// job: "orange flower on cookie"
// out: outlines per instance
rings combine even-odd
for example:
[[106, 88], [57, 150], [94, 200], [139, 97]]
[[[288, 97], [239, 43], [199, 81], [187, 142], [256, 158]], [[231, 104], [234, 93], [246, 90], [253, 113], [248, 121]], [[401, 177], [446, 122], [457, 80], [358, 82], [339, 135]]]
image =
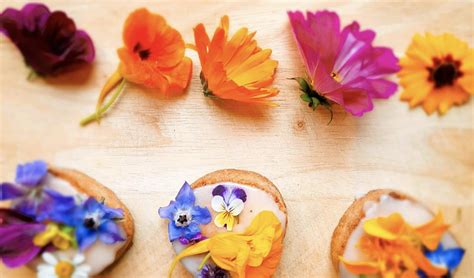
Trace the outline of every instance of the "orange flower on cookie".
[[[117, 50], [120, 61], [118, 68], [105, 84], [101, 92], [97, 104], [96, 111], [97, 112], [80, 122], [84, 125], [93, 121], [98, 121], [105, 112], [117, 98], [121, 92], [126, 81], [154, 89], [162, 93], [170, 93], [183, 92], [188, 85], [191, 77], [192, 69], [192, 62], [190, 58], [185, 56], [185, 44], [180, 33], [176, 30], [167, 24], [166, 20], [162, 16], [149, 12], [146, 8], [141, 8], [131, 13], [124, 24], [123, 37], [124, 46]], [[111, 98], [109, 102], [103, 106], [102, 105], [108, 94], [116, 87], [118, 87], [115, 94]]]
[[423, 253], [423, 247], [431, 251], [436, 250], [443, 234], [446, 232], [449, 226], [445, 224], [442, 215], [439, 213], [429, 222], [421, 226], [413, 227], [407, 223], [405, 221], [400, 214], [395, 213], [385, 217], [380, 217], [367, 220], [363, 225], [364, 233], [360, 239], [358, 245], [359, 250], [371, 260], [364, 261], [348, 261], [341, 257], [340, 259], [348, 271], [354, 274], [361, 275], [366, 275], [379, 274], [383, 277], [402, 277], [406, 278], [413, 277], [418, 277], [417, 270], [420, 269], [430, 277], [441, 277], [447, 273], [448, 269], [434, 265], [431, 262]]
[[201, 75], [201, 81], [205, 95], [230, 100], [252, 103], [274, 104], [268, 99], [278, 94], [278, 90], [270, 86], [273, 82], [278, 62], [274, 60], [270, 59], [271, 49], [261, 49], [257, 44], [254, 38], [255, 32], [249, 33], [248, 28], [241, 28], [232, 36], [229, 35], [229, 17], [223, 16], [219, 25], [215, 31], [211, 41], [203, 24], [199, 24], [194, 28], [195, 48], [198, 53], [202, 68]]

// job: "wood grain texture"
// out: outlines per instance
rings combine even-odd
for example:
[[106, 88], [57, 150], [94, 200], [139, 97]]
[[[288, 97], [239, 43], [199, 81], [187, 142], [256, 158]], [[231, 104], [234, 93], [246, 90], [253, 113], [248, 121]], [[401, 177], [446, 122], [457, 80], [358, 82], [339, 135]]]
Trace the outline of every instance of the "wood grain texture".
[[[473, 102], [453, 110], [443, 117], [427, 117], [421, 109], [411, 110], [395, 96], [387, 101], [377, 101], [375, 110], [362, 118], [355, 118], [336, 108], [333, 123], [327, 127], [328, 115], [324, 110], [313, 112], [300, 101], [296, 83], [286, 78], [304, 75], [304, 69], [291, 34], [286, 13], [288, 9], [314, 10], [326, 8], [338, 11], [344, 24], [356, 19], [364, 26], [377, 30], [376, 43], [393, 47], [398, 55], [402, 55], [414, 32], [431, 31], [435, 32], [450, 31], [473, 44], [473, 2], [368, 2], [266, 1], [233, 2], [177, 1], [57, 1], [46, 1], [51, 8], [64, 10], [75, 19], [78, 26], [87, 30], [95, 42], [98, 56], [93, 66], [55, 79], [26, 81], [27, 70], [18, 51], [5, 37], [0, 37], [0, 180], [12, 180], [16, 163], [42, 158], [58, 166], [77, 169], [96, 179], [113, 190], [130, 209], [135, 219], [136, 231], [134, 245], [106, 277], [165, 277], [173, 255], [172, 247], [167, 244], [167, 225], [157, 214], [158, 207], [167, 205], [186, 179], [190, 182], [211, 171], [226, 168], [248, 169], [263, 174], [279, 187], [288, 207], [289, 225], [282, 262], [275, 277], [335, 277], [329, 254], [331, 234], [339, 219], [357, 194], [378, 188], [392, 188], [406, 193], [430, 205], [432, 209], [443, 209], [454, 233], [468, 251], [456, 277], [473, 277], [474, 254], [474, 155]], [[273, 48], [272, 57], [280, 61], [275, 84], [281, 91], [276, 101], [280, 106], [269, 110], [215, 101], [203, 97], [198, 77], [200, 67], [196, 53], [188, 51], [194, 62], [193, 80], [186, 94], [176, 97], [167, 97], [134, 85], [126, 85], [126, 92], [100, 126], [95, 124], [82, 128], [77, 124], [81, 118], [93, 111], [100, 88], [116, 67], [118, 60], [115, 49], [121, 46], [121, 25], [130, 11], [141, 6], [162, 14], [189, 42], [193, 41], [192, 28], [201, 21], [212, 31], [223, 13], [230, 16], [232, 30], [244, 25], [257, 32], [259, 46]], [[33, 277], [26, 269], [8, 270], [0, 266], [0, 277]], [[22, 6], [24, 1], [8, 2], [1, 0], [0, 8]], [[180, 267], [175, 277], [190, 277]]]

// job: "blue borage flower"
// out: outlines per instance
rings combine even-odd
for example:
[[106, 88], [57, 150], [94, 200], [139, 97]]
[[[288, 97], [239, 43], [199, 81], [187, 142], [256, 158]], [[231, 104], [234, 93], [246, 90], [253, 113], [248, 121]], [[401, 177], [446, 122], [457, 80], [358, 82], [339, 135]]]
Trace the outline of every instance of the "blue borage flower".
[[[465, 251], [463, 248], [452, 248], [444, 249], [443, 245], [440, 243], [435, 251], [425, 250], [424, 254], [430, 261], [434, 265], [443, 267], [448, 269], [448, 273], [447, 277], [451, 277], [452, 273], [458, 266], [461, 262], [463, 258]], [[428, 277], [423, 271], [419, 270], [418, 275], [423, 278], [427, 278]]]
[[201, 237], [201, 230], [199, 226], [200, 225], [208, 224], [211, 220], [211, 215], [208, 209], [204, 207], [195, 206], [195, 196], [193, 191], [189, 184], [185, 182], [176, 196], [175, 201], [171, 201], [169, 205], [165, 207], [161, 207], [158, 212], [161, 218], [165, 218], [170, 220], [168, 227], [169, 240], [172, 241], [179, 239], [181, 243], [185, 243], [188, 241], [198, 241]]
[[12, 200], [11, 206], [14, 210], [31, 217], [35, 218], [39, 221], [45, 220], [54, 211], [66, 211], [75, 206], [74, 198], [70, 196], [65, 196], [51, 189], [43, 187], [42, 183], [48, 172], [48, 167], [46, 162], [38, 160], [32, 162], [17, 166], [15, 180], [16, 184], [6, 182], [0, 184], [0, 201], [7, 200]]
[[247, 200], [247, 196], [244, 190], [240, 188], [236, 187], [231, 189], [223, 185], [218, 185], [212, 192], [213, 196], [212, 200], [211, 205], [214, 211], [218, 213], [214, 220], [215, 225], [219, 227], [226, 227], [228, 231], [232, 231], [236, 223], [238, 223], [238, 216], [244, 208], [244, 204]]

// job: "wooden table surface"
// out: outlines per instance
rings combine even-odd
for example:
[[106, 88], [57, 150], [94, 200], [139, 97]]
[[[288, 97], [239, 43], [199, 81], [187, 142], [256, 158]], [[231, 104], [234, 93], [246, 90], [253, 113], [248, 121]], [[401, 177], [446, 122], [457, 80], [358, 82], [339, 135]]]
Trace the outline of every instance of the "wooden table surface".
[[[300, 101], [296, 83], [286, 78], [304, 75], [304, 69], [291, 34], [286, 11], [290, 9], [314, 10], [327, 8], [338, 12], [345, 24], [357, 19], [363, 27], [377, 30], [377, 44], [393, 47], [397, 55], [402, 55], [415, 32], [452, 32], [473, 45], [473, 2], [372, 3], [299, 1], [256, 1], [227, 3], [198, 1], [46, 1], [50, 8], [64, 10], [93, 37], [97, 55], [93, 66], [58, 78], [26, 81], [28, 72], [17, 49], [4, 35], [0, 39], [0, 120], [0, 180], [12, 180], [17, 163], [42, 158], [56, 165], [80, 170], [114, 190], [130, 209], [135, 219], [136, 233], [133, 246], [106, 277], [165, 277], [174, 254], [167, 240], [167, 224], [157, 215], [157, 209], [168, 204], [185, 180], [191, 182], [209, 172], [224, 168], [236, 168], [256, 171], [268, 177], [279, 187], [288, 205], [289, 225], [282, 262], [275, 277], [336, 277], [329, 258], [329, 246], [332, 232], [339, 219], [358, 193], [378, 188], [394, 188], [410, 194], [434, 209], [441, 209], [452, 226], [452, 231], [468, 251], [456, 277], [473, 277], [474, 229], [474, 159], [473, 102], [452, 110], [444, 117], [425, 115], [422, 109], [410, 110], [406, 103], [399, 102], [399, 93], [387, 101], [376, 101], [375, 110], [361, 118], [355, 118], [336, 107], [333, 123], [328, 126], [328, 113], [322, 109], [313, 112]], [[231, 20], [231, 31], [242, 25], [258, 31], [256, 37], [261, 47], [273, 49], [273, 58], [280, 61], [275, 83], [281, 92], [275, 99], [280, 107], [263, 109], [214, 101], [203, 96], [199, 79], [200, 66], [196, 53], [188, 51], [194, 62], [193, 77], [187, 93], [177, 97], [167, 97], [138, 86], [127, 85], [125, 94], [100, 125], [93, 124], [81, 129], [79, 120], [93, 110], [100, 88], [119, 63], [115, 50], [121, 45], [122, 24], [129, 13], [142, 5], [165, 16], [170, 24], [180, 31], [186, 41], [193, 42], [192, 28], [201, 21], [213, 31], [221, 15], [228, 14]], [[0, 277], [32, 277], [32, 273], [25, 269], [8, 270], [0, 266]], [[1, 0], [0, 10], [8, 6], [19, 8], [24, 3]], [[176, 277], [188, 277], [181, 267], [176, 272]]]

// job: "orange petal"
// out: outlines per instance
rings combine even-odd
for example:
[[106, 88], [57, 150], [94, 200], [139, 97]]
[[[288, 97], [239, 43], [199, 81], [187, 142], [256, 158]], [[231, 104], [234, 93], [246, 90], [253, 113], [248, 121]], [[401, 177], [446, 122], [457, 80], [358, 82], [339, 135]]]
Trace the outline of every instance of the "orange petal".
[[422, 269], [428, 276], [441, 277], [447, 273], [447, 269], [445, 268], [440, 268], [433, 265], [431, 263], [424, 255], [420, 249], [411, 246], [407, 246], [404, 248], [404, 252], [405, 252], [413, 259], [420, 269]]
[[339, 257], [340, 261], [341, 261], [348, 271], [354, 274], [376, 274], [380, 273], [379, 264], [376, 262], [354, 262], [346, 261], [343, 257]]
[[450, 225], [445, 224], [443, 216], [441, 212], [438, 212], [434, 218], [429, 222], [416, 228], [415, 230], [420, 237], [422, 242], [428, 249], [432, 250], [436, 250], [443, 234], [446, 232]]
[[192, 72], [192, 61], [189, 57], [184, 57], [184, 59], [176, 66], [172, 68], [167, 69], [163, 69], [162, 72], [165, 77], [169, 83], [169, 87], [167, 93], [181, 93], [188, 85], [191, 78]]

